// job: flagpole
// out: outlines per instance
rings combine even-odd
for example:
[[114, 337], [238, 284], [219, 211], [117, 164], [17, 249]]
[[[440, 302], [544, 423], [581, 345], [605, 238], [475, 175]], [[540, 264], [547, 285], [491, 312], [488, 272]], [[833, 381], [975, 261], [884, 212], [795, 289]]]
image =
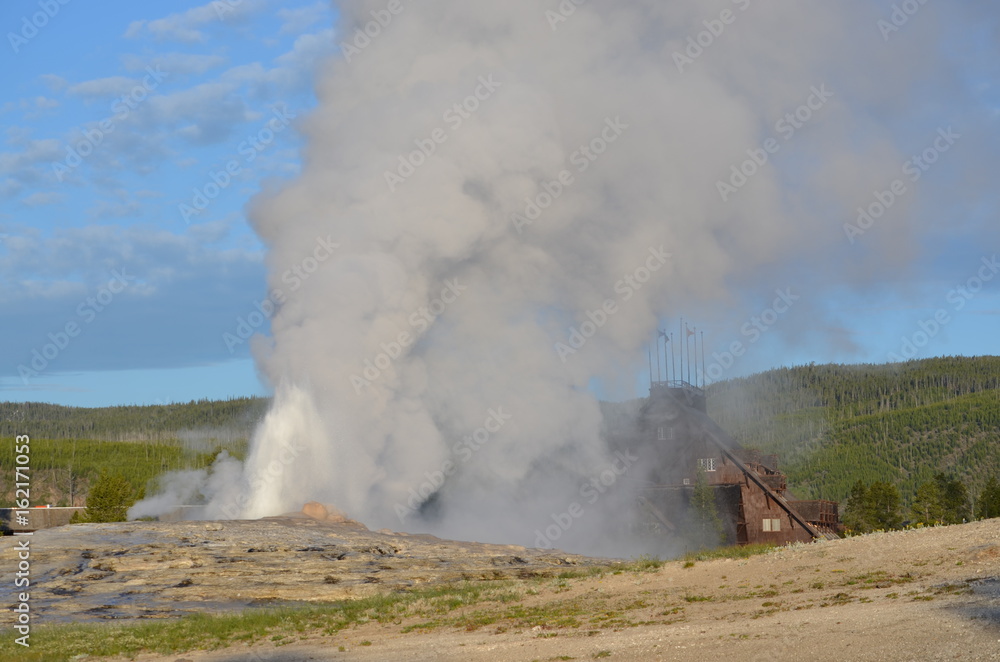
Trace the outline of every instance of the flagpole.
[[671, 331], [670, 337], [671, 343], [670, 347], [671, 355], [673, 359], [673, 372], [672, 381], [676, 382], [677, 363], [677, 359], [675, 353], [675, 344], [672, 332]]
[[700, 388], [701, 377], [700, 368], [699, 354], [698, 345], [698, 334], [696, 334], [695, 339], [695, 372], [696, 386]]
[[652, 382], [653, 384], [652, 375], [651, 349], [647, 347], [648, 359], [649, 363], [650, 379], [650, 388], [652, 391]]
[[694, 355], [695, 371], [694, 369], [695, 386], [698, 387], [700, 379], [699, 374], [698, 347], [698, 337], [697, 332], [694, 338]]
[[697, 332], [694, 336], [693, 344], [694, 344], [694, 364], [693, 375], [694, 379], [693, 386], [698, 387], [699, 376], [698, 371], [699, 367], [698, 360], [698, 352], [697, 343], [698, 339]]
[[659, 349], [658, 339], [654, 341], [656, 345], [657, 351], [657, 358], [658, 356], [657, 365], [657, 373], [658, 381], [662, 381], [662, 378], [660, 376], [660, 367], [661, 365]]
[[[702, 381], [698, 374], [698, 336], [699, 335], [695, 334], [694, 341], [694, 385], [697, 386]], [[701, 388], [700, 386], [697, 388]]]
[[707, 382], [705, 355], [704, 340], [704, 333], [702, 330], [701, 335], [701, 344], [702, 366], [702, 389], [706, 388]]
[[669, 340], [667, 333], [663, 331], [660, 332], [664, 339], [664, 377], [666, 381], [670, 380], [669, 372], [670, 368], [670, 358], [668, 352], [668, 346], [667, 344]]
[[681, 341], [681, 345], [679, 348], [679, 352], [681, 361], [680, 366], [680, 379], [683, 380], [684, 378], [684, 349], [683, 351], [684, 341], [683, 319], [681, 316], [680, 321], [679, 337], [678, 337]]
[[690, 338], [691, 332], [686, 326], [686, 329], [688, 332], [686, 336], [686, 350], [688, 353], [687, 383], [691, 385], [691, 367], [690, 344]]

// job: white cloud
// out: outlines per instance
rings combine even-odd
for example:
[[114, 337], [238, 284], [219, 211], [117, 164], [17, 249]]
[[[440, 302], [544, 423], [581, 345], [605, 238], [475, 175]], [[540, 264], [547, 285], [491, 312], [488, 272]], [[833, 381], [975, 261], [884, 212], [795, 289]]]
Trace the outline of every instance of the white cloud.
[[21, 98], [16, 101], [8, 101], [0, 108], [0, 112], [10, 112], [16, 110], [21, 110], [25, 119], [33, 119], [43, 114], [47, 111], [51, 110], [60, 106], [60, 102], [54, 99], [39, 95], [39, 96], [27, 98]]
[[140, 216], [142, 212], [142, 206], [138, 201], [132, 200], [123, 202], [119, 201], [99, 200], [85, 212], [92, 219], [99, 220], [134, 217]]
[[122, 59], [124, 67], [130, 71], [142, 71], [149, 66], [158, 67], [171, 75], [203, 74], [207, 71], [224, 65], [228, 59], [220, 55], [191, 54], [187, 53], [166, 53], [148, 57], [143, 57], [132, 54], [124, 55]]
[[311, 5], [295, 8], [280, 9], [277, 14], [284, 22], [280, 30], [280, 34], [299, 34], [318, 22], [330, 16], [329, 8], [325, 2], [318, 2]]
[[208, 144], [217, 143], [229, 136], [235, 126], [249, 119], [249, 109], [238, 93], [237, 86], [229, 83], [212, 82], [199, 85], [167, 95], [158, 96], [149, 100], [150, 119], [160, 130], [169, 127], [175, 132], [179, 129], [183, 137], [197, 144]]
[[31, 207], [38, 207], [62, 203], [65, 197], [61, 194], [56, 192], [43, 192], [39, 191], [31, 194], [21, 200], [22, 204]]
[[18, 195], [23, 189], [23, 185], [19, 182], [10, 178], [6, 178], [0, 181], [0, 197], [6, 198]]
[[336, 48], [333, 29], [311, 34], [302, 35], [296, 39], [291, 49], [275, 58], [274, 62], [276, 66], [268, 68], [258, 62], [248, 63], [232, 67], [220, 75], [220, 80], [249, 87], [253, 97], [265, 100], [270, 104], [274, 104], [278, 98], [301, 93], [311, 88], [313, 81], [313, 74], [319, 60], [333, 53]]
[[26, 105], [25, 110], [35, 109], [50, 109], [58, 107], [60, 105], [58, 101], [44, 96], [37, 96], [31, 99], [22, 100], [22, 104]]
[[0, 175], [8, 175], [25, 183], [30, 183], [40, 180], [40, 176], [36, 169], [40, 166], [47, 166], [53, 161], [57, 160], [63, 156], [62, 145], [58, 140], [52, 139], [30, 140], [24, 142], [20, 152], [0, 152]]
[[63, 77], [53, 74], [43, 74], [40, 78], [43, 83], [53, 92], [62, 92], [68, 85], [68, 81]]
[[151, 21], [142, 20], [131, 22], [124, 35], [127, 38], [137, 38], [145, 32], [158, 41], [178, 41], [186, 43], [206, 42], [207, 37], [201, 29], [215, 22], [224, 23], [241, 23], [267, 5], [266, 0], [214, 0], [207, 4]]
[[95, 79], [75, 84], [68, 88], [68, 93], [75, 96], [90, 98], [112, 97], [124, 94], [137, 84], [137, 80], [123, 76], [114, 76], [103, 78]]

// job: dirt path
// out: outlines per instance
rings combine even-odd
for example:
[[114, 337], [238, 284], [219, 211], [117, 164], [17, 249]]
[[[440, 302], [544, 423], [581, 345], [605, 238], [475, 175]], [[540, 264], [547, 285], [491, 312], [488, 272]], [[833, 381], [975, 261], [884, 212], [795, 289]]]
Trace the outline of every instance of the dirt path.
[[[514, 613], [511, 605], [490, 605], [495, 620], [470, 630], [451, 623], [405, 631], [418, 620], [387, 625], [371, 623], [323, 639], [311, 638], [278, 647], [238, 648], [165, 657], [141, 656], [143, 662], [189, 660], [196, 662], [334, 660], [494, 660], [498, 661], [590, 659], [633, 660], [847, 661], [862, 660], [1000, 660], [1000, 519], [966, 525], [881, 534], [788, 548], [745, 560], [698, 561], [692, 568], [673, 561], [654, 572], [552, 581], [539, 586], [536, 595], [525, 595]], [[470, 619], [485, 608], [479, 605], [465, 608]]]

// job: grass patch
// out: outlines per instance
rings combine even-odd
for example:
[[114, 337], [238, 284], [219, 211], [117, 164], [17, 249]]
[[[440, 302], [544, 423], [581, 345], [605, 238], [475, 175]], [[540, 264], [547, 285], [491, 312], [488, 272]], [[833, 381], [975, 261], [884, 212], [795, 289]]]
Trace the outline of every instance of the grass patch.
[[758, 555], [767, 553], [776, 548], [776, 545], [765, 543], [759, 543], [755, 544], [728, 546], [688, 553], [681, 559], [692, 563], [695, 561], [707, 561], [721, 559], [743, 559]]
[[617, 571], [638, 572], [654, 572], [658, 570], [664, 565], [665, 561], [653, 556], [643, 555], [632, 561], [626, 563], [615, 565], [616, 575]]
[[904, 584], [913, 582], [917, 578], [909, 572], [902, 575], [894, 575], [885, 571], [873, 571], [875, 572], [866, 573], [852, 577], [845, 581], [843, 585], [859, 585], [859, 588], [888, 588], [900, 584]]
[[540, 626], [544, 628], [578, 628], [581, 624], [577, 617], [584, 615], [586, 611], [582, 606], [576, 603], [562, 602], [556, 602], [551, 604], [536, 606], [514, 605], [508, 608], [502, 615], [503, 619], [513, 621], [518, 625], [526, 627]]
[[[7, 636], [0, 643], [0, 662], [13, 661], [40, 662], [86, 654], [95, 657], [132, 656], [145, 652], [169, 655], [192, 650], [212, 650], [238, 644], [271, 643], [288, 644], [311, 633], [333, 635], [346, 628], [370, 622], [391, 623], [409, 617], [445, 613], [468, 605], [486, 602], [506, 603], [519, 598], [510, 581], [509, 582], [467, 583], [379, 595], [320, 606], [249, 610], [230, 614], [195, 614], [178, 619], [120, 625], [86, 624], [39, 626], [32, 629], [31, 648], [26, 650]], [[429, 629], [445, 623], [433, 620], [415, 624], [411, 629]]]
[[936, 586], [932, 588], [934, 595], [951, 594], [971, 594], [974, 592], [971, 586], [965, 582], [959, 583], [949, 583]]
[[854, 600], [854, 597], [849, 594], [841, 592], [829, 597], [826, 602], [822, 603], [819, 607], [837, 606], [849, 604]]
[[705, 602], [714, 600], [712, 596], [690, 595], [686, 595], [682, 597], [686, 602], [690, 603], [697, 602]]
[[568, 570], [560, 572], [556, 577], [558, 579], [567, 579], [586, 578], [598, 576], [602, 576], [608, 572], [608, 568], [600, 566], [594, 566], [584, 569]]

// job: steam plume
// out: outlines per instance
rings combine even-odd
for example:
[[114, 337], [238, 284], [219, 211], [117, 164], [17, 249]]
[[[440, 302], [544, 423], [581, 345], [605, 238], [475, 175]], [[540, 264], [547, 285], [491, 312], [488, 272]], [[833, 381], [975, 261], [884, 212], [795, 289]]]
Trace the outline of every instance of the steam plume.
[[[890, 61], [868, 3], [790, 3], [777, 10], [755, 3], [633, 0], [626, 2], [409, 2], [367, 41], [356, 36], [386, 8], [383, 1], [344, 0], [338, 30], [346, 53], [327, 63], [317, 78], [318, 107], [299, 127], [307, 141], [300, 177], [252, 203], [252, 224], [268, 248], [270, 293], [280, 292], [270, 340], [258, 339], [255, 358], [278, 392], [273, 408], [256, 434], [240, 487], [214, 499], [210, 511], [254, 517], [298, 509], [308, 499], [331, 503], [371, 526], [426, 529], [453, 536], [532, 544], [538, 531], [580, 497], [580, 485], [614, 464], [600, 438], [601, 414], [590, 387], [597, 382], [612, 394], [631, 393], [660, 314], [731, 301], [734, 283], [766, 290], [784, 286], [765, 266], [800, 261], [820, 275], [843, 259], [843, 221], [902, 160], [889, 139], [853, 140], [849, 136], [885, 136], [884, 125], [861, 108], [893, 108], [916, 95], [916, 80], [935, 66], [914, 42], [899, 38]], [[589, 552], [625, 503], [621, 488], [591, 507], [556, 544]], [[728, 201], [721, 201], [717, 185], [770, 136], [782, 147]], [[830, 93], [789, 141], [775, 131], [775, 122], [825, 87]], [[907, 238], [895, 235], [890, 246], [874, 236], [862, 263], [898, 265], [908, 261]], [[893, 90], [856, 81], [853, 74], [895, 62]], [[713, 27], [724, 9], [734, 18], [695, 58], [688, 39]], [[910, 28], [932, 38], [934, 6], [926, 6], [927, 22]], [[322, 242], [338, 245], [327, 260], [314, 253]], [[893, 227], [909, 203], [905, 201], [884, 222]]]

